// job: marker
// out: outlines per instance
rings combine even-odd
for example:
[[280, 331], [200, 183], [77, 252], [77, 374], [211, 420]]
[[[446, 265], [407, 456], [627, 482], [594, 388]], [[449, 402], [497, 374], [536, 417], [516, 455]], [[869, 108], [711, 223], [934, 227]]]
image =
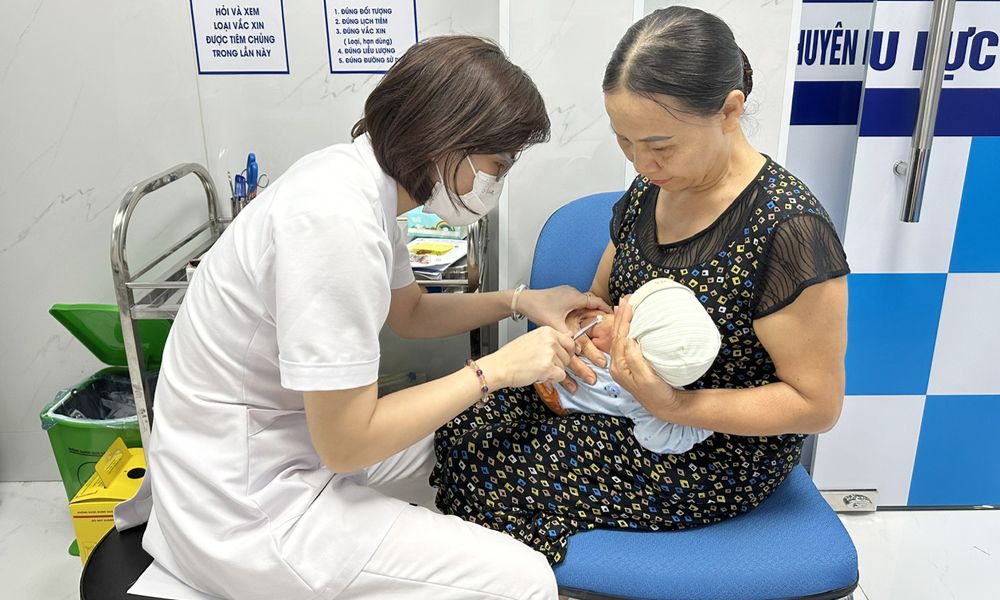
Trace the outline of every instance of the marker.
[[257, 192], [258, 170], [255, 154], [251, 152], [248, 156], [246, 169], [247, 173], [246, 177], [247, 191], [247, 201], [251, 200], [255, 198]]
[[245, 178], [240, 174], [235, 175], [235, 201], [233, 207], [233, 217], [235, 218], [236, 214], [245, 207], [247, 200], [247, 183]]

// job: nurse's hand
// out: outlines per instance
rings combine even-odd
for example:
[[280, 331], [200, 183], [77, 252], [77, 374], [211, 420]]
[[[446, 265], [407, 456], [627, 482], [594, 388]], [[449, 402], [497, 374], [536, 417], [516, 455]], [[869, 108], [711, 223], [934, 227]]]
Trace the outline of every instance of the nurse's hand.
[[517, 302], [517, 311], [524, 315], [530, 320], [540, 326], [548, 326], [567, 334], [572, 334], [576, 330], [571, 330], [566, 321], [571, 312], [580, 309], [596, 309], [607, 313], [611, 313], [611, 308], [600, 298], [591, 292], [583, 293], [570, 286], [560, 286], [553, 288], [538, 290], [526, 289], [520, 295]]
[[574, 354], [574, 342], [569, 335], [555, 330], [550, 327], [540, 327], [517, 338], [495, 352], [479, 360], [478, 363], [483, 370], [491, 391], [506, 387], [520, 387], [539, 382], [552, 383], [562, 381], [565, 376], [565, 370]]

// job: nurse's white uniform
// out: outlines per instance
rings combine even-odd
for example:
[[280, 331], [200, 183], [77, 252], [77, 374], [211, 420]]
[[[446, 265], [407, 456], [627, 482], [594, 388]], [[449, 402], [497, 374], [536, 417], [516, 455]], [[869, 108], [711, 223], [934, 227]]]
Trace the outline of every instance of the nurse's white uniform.
[[349, 144], [335, 145], [302, 158], [240, 213], [198, 267], [168, 340], [157, 387], [152, 437], [148, 451], [149, 475], [136, 498], [115, 511], [120, 529], [149, 519], [142, 546], [154, 557], [154, 571], [207, 595], [238, 599], [389, 598], [553, 598], [555, 581], [544, 558], [507, 536], [382, 495], [367, 485], [368, 476], [383, 479], [426, 475], [432, 460], [429, 439], [367, 471], [337, 475], [323, 466], [310, 441], [301, 392], [353, 388], [376, 381], [380, 354], [378, 336], [388, 313], [391, 289], [413, 283], [406, 248], [396, 224], [397, 184], [380, 169], [366, 135]]

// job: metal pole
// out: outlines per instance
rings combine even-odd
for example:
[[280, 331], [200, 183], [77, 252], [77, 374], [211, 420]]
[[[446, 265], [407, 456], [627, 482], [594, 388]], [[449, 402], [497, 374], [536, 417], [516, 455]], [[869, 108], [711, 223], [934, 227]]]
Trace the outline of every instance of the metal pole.
[[908, 163], [898, 162], [894, 167], [895, 173], [906, 177], [906, 182], [900, 219], [904, 222], [914, 223], [919, 222], [939, 102], [948, 52], [956, 0], [934, 0], [933, 11], [928, 37], [927, 49], [920, 90], [920, 103]]

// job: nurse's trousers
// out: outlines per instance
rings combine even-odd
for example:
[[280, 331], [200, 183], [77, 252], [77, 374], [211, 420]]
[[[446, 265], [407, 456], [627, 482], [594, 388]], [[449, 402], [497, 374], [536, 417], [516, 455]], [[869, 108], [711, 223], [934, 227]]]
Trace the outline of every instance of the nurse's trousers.
[[431, 436], [406, 450], [368, 468], [369, 486], [406, 505], [369, 561], [354, 581], [338, 596], [337, 600], [403, 599], [412, 600], [469, 600], [473, 599], [554, 600], [558, 597], [554, 575], [545, 557], [513, 538], [452, 516], [445, 516], [426, 507], [433, 506], [433, 490], [427, 482], [435, 461]]

